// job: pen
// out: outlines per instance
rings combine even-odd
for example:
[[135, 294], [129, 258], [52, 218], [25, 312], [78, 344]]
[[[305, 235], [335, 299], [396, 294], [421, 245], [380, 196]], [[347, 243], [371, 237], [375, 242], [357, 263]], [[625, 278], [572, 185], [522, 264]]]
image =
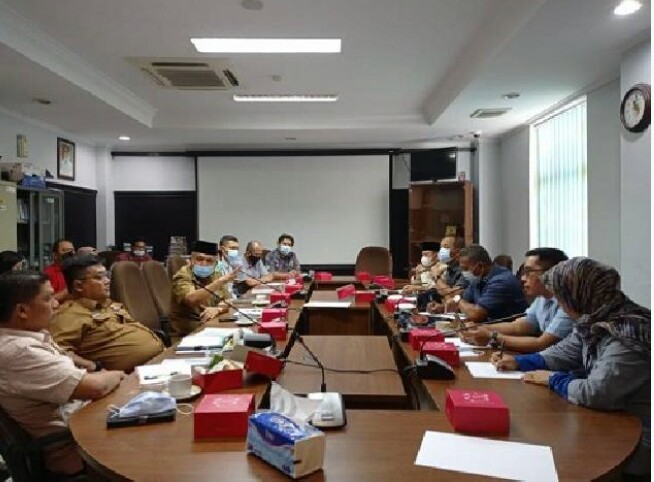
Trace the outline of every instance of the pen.
[[504, 353], [505, 347], [505, 342], [503, 339], [500, 346], [499, 358], [501, 361]]

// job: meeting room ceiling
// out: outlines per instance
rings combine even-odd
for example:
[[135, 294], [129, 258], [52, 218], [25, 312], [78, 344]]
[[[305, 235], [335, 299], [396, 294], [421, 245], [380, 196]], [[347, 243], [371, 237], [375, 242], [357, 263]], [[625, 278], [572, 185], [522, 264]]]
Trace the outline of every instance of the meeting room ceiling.
[[[0, 109], [37, 122], [94, 145], [124, 150], [411, 147], [427, 142], [446, 142], [480, 130], [485, 137], [498, 137], [583, 89], [618, 77], [621, 55], [632, 45], [650, 36], [650, 4], [630, 17], [615, 17], [612, 12], [618, 0], [262, 0], [261, 10], [246, 9], [240, 0], [0, 0]], [[133, 58], [147, 58], [217, 63], [228, 68], [240, 84], [225, 90], [181, 90], [160, 87], [139, 69]], [[342, 38], [342, 54], [200, 54], [194, 50], [190, 37]], [[337, 103], [236, 103], [232, 94], [337, 94]], [[510, 109], [500, 117], [486, 119], [470, 118], [472, 111], [491, 108]], [[517, 99], [501, 98], [508, 92], [520, 92]], [[132, 137], [128, 143], [117, 140], [120, 134]], [[33, 99], [48, 99], [52, 104], [44, 106]]]

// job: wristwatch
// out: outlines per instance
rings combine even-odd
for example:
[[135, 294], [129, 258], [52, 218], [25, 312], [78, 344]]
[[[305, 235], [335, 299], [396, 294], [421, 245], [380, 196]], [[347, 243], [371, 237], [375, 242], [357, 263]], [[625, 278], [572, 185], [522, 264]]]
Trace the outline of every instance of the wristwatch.
[[491, 347], [491, 348], [496, 349], [500, 347], [499, 334], [497, 331], [493, 331], [490, 336], [489, 343]]
[[104, 367], [101, 361], [95, 361], [95, 372], [98, 372], [104, 369]]

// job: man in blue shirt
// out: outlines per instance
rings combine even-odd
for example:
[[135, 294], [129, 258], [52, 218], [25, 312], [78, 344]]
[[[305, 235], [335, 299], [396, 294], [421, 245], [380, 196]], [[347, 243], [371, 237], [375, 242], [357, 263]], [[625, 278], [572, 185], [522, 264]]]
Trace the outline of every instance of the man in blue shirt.
[[555, 248], [538, 248], [527, 252], [521, 278], [525, 294], [535, 298], [531, 305], [527, 310], [525, 316], [509, 323], [500, 323], [487, 327], [479, 327], [461, 333], [463, 340], [472, 344], [484, 346], [490, 342], [494, 344], [499, 344], [503, 342], [506, 349], [512, 351], [527, 353], [537, 352], [557, 343], [568, 336], [573, 330], [573, 321], [559, 306], [552, 293], [548, 291], [539, 278], [542, 274], [560, 262], [568, 259], [565, 253]]
[[247, 245], [244, 260], [241, 271], [237, 275], [239, 291], [243, 293], [254, 287], [271, 282], [273, 278], [269, 273], [262, 260], [263, 248], [262, 243], [258, 241], [250, 241]]
[[494, 266], [488, 253], [482, 246], [472, 245], [461, 250], [459, 261], [463, 276], [470, 283], [462, 297], [455, 297], [454, 301], [458, 303], [459, 310], [465, 314], [468, 321], [478, 323], [488, 320], [504, 318], [523, 313], [527, 306], [519, 280], [506, 268]]

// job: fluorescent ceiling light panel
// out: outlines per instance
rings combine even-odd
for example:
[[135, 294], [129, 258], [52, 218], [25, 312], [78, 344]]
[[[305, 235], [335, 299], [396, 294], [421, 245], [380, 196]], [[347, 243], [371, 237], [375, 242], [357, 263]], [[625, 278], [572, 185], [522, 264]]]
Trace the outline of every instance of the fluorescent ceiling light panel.
[[297, 39], [231, 38], [191, 38], [191, 41], [198, 52], [203, 53], [341, 53], [341, 39]]
[[234, 94], [232, 99], [236, 102], [334, 102], [338, 100], [338, 95], [242, 95]]
[[613, 12], [616, 15], [620, 16], [624, 16], [632, 14], [639, 10], [642, 6], [642, 2], [635, 0], [622, 0], [620, 4], [616, 6]]

